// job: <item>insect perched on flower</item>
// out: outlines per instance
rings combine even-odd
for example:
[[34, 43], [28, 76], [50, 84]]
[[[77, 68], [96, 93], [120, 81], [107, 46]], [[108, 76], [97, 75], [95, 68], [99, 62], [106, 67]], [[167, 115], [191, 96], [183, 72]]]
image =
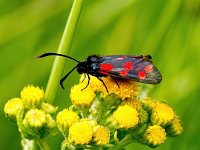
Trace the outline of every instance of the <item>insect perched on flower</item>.
[[99, 56], [95, 55], [89, 56], [83, 61], [79, 61], [69, 56], [61, 54], [55, 53], [45, 53], [37, 57], [40, 58], [53, 55], [60, 56], [68, 58], [77, 62], [78, 64], [74, 67], [60, 80], [60, 84], [63, 89], [64, 89], [63, 83], [70, 73], [71, 73], [76, 69], [79, 74], [86, 74], [88, 78], [88, 82], [85, 88], [81, 90], [86, 89], [89, 84], [90, 80], [90, 76], [89, 75], [95, 76], [96, 77], [102, 82], [106, 89], [108, 92], [108, 90], [104, 82], [101, 78], [102, 77], [110, 76], [118, 85], [116, 79], [126, 79], [135, 81], [148, 84], [159, 84], [162, 79], [162, 77], [159, 71], [156, 67], [151, 61], [152, 57], [150, 55], [142, 56], [144, 55], [138, 56], [117, 55], [103, 56]]

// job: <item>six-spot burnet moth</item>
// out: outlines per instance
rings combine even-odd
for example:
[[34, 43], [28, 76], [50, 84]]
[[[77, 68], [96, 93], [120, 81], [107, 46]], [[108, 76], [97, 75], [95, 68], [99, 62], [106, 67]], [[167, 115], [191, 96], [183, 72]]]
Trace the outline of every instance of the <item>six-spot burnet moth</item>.
[[60, 56], [68, 58], [77, 62], [78, 64], [74, 67], [60, 80], [60, 84], [63, 89], [64, 89], [63, 83], [70, 73], [71, 73], [76, 69], [79, 74], [86, 74], [88, 78], [88, 82], [85, 88], [84, 89], [89, 85], [90, 79], [90, 75], [97, 77], [103, 84], [108, 92], [108, 90], [105, 84], [101, 78], [102, 77], [110, 76], [116, 83], [117, 85], [117, 81], [114, 79], [126, 79], [148, 84], [159, 84], [162, 79], [162, 77], [159, 71], [156, 67], [151, 61], [152, 57], [150, 55], [144, 56], [143, 55], [139, 56], [116, 55], [105, 56], [101, 56], [93, 55], [88, 57], [83, 61], [79, 61], [69, 56], [61, 54], [55, 53], [45, 53], [37, 57], [40, 58], [53, 55]]

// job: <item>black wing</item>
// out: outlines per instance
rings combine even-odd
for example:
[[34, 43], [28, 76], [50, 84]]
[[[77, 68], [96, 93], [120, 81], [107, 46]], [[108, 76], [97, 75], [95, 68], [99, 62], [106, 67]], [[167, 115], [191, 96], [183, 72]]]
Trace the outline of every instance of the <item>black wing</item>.
[[152, 63], [150, 55], [144, 56], [128, 56], [118, 55], [114, 55], [112, 56], [102, 56], [103, 60], [99, 65], [99, 73], [107, 75], [118, 78], [127, 79], [139, 82], [151, 84], [155, 84], [159, 83], [162, 79], [162, 77], [159, 71], [153, 63]]

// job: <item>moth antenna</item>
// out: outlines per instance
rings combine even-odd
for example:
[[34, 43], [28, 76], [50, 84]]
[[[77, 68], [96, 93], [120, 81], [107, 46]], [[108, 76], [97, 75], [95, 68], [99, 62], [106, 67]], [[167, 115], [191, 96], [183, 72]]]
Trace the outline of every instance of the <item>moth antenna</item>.
[[50, 53], [45, 53], [36, 57], [37, 58], [42, 58], [48, 56], [60, 56], [68, 58], [75, 61], [79, 63], [81, 61], [76, 60], [76, 59], [66, 55], [62, 54], [55, 53], [49, 52]]

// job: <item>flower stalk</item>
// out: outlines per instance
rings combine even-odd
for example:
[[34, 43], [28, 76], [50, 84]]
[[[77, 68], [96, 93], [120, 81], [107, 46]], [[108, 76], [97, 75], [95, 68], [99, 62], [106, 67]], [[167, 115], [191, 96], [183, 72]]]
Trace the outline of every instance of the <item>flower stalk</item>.
[[[84, 0], [74, 0], [74, 2], [64, 30], [60, 43], [58, 48], [57, 53], [65, 54], [69, 53], [70, 48], [75, 34], [76, 29], [79, 19]], [[46, 90], [45, 95], [45, 99], [48, 100], [49, 103], [53, 103], [57, 93], [59, 86], [59, 81], [62, 75], [65, 65], [66, 59], [65, 59], [61, 57], [56, 57], [54, 63], [53, 62], [53, 67], [50, 75]]]

